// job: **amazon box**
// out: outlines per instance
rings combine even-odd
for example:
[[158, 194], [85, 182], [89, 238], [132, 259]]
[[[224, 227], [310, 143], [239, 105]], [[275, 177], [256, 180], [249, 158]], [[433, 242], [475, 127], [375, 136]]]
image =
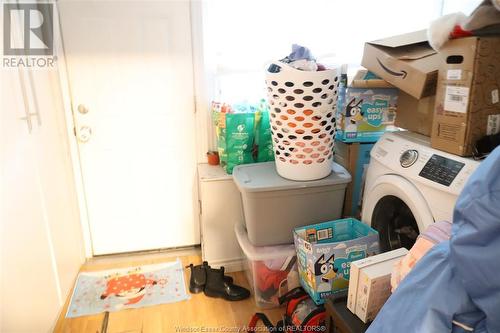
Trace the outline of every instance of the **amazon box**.
[[426, 34], [426, 30], [413, 32], [365, 43], [364, 52], [362, 60], [362, 66], [396, 87], [417, 99], [435, 94], [437, 79], [439, 59], [438, 55], [430, 46], [427, 40]]
[[471, 156], [476, 142], [485, 135], [491, 135], [500, 132], [500, 104], [499, 100], [500, 78], [500, 37], [469, 37], [449, 41], [440, 52], [440, 65], [431, 143], [431, 147], [462, 156]]
[[424, 97], [420, 99], [417, 99], [410, 95], [401, 91], [399, 93], [395, 122], [395, 126], [414, 132], [427, 136], [431, 136], [433, 123], [435, 99], [435, 95]]

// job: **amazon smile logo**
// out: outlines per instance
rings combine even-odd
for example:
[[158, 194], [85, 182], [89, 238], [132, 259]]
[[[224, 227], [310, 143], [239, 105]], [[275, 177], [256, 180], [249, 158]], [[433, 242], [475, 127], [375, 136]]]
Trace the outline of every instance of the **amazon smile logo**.
[[403, 79], [405, 79], [407, 75], [407, 72], [403, 70], [399, 71], [399, 72], [392, 70], [384, 65], [380, 60], [380, 59], [377, 58], [377, 60], [380, 66], [388, 73], [394, 76], [400, 77]]

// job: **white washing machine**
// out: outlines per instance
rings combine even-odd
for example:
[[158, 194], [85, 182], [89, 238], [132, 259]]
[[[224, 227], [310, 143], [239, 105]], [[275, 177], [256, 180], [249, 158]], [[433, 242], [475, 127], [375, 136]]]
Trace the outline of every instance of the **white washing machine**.
[[414, 243], [419, 233], [435, 221], [446, 220], [451, 222], [455, 203], [468, 178], [480, 163], [472, 159], [457, 156], [431, 148], [429, 138], [421, 135], [409, 132], [394, 132], [384, 134], [371, 151], [371, 158], [366, 177], [362, 213], [362, 220], [379, 231], [382, 250], [386, 251], [403, 246], [409, 249]]

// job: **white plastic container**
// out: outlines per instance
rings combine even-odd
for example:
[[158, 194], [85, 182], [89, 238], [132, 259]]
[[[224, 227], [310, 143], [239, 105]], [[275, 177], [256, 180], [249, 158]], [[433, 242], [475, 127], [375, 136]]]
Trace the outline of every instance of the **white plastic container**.
[[273, 64], [281, 68], [277, 74], [267, 71], [266, 78], [273, 142], [277, 172], [283, 177], [293, 180], [312, 180], [324, 178], [330, 174], [333, 161], [334, 142], [336, 125], [335, 120], [339, 79], [339, 69], [333, 69], [318, 71], [304, 71], [296, 69], [284, 63], [278, 62]]
[[241, 194], [246, 228], [250, 242], [255, 246], [263, 246], [293, 243], [293, 230], [297, 227], [337, 219], [341, 217], [346, 187], [351, 180], [350, 174], [340, 165], [333, 163], [333, 170], [328, 177], [319, 180], [309, 181], [292, 181], [279, 176], [276, 170], [276, 165], [272, 162], [249, 164], [236, 166], [233, 171], [233, 178]]
[[296, 252], [293, 244], [272, 246], [256, 247], [249, 242], [245, 228], [242, 224], [235, 224], [235, 233], [241, 248], [246, 258], [245, 263], [245, 272], [253, 293], [256, 305], [261, 308], [273, 308], [279, 306], [278, 298], [290, 290], [300, 285], [296, 262]]

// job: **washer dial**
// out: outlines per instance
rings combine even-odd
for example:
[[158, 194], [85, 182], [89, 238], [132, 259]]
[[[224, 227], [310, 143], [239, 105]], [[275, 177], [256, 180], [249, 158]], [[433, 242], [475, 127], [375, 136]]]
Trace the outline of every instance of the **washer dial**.
[[411, 166], [417, 161], [419, 154], [417, 150], [405, 150], [407, 151], [403, 152], [400, 158], [400, 163], [403, 168], [407, 168]]

